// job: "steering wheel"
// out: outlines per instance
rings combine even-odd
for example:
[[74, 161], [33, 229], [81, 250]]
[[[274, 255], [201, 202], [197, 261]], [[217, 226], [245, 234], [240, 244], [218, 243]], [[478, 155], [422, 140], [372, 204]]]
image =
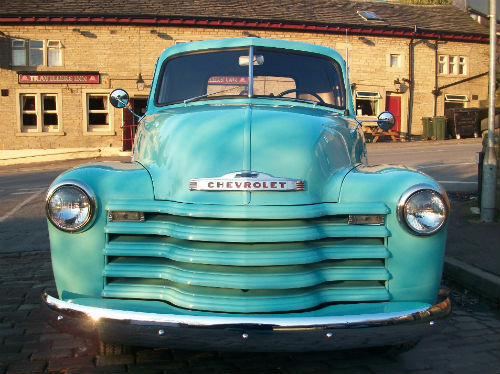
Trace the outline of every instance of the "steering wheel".
[[282, 97], [287, 94], [295, 92], [298, 94], [302, 93], [311, 95], [318, 99], [318, 100], [321, 104], [325, 104], [324, 100], [317, 94], [313, 92], [305, 90], [294, 89], [291, 89], [283, 91], [276, 96], [278, 97]]

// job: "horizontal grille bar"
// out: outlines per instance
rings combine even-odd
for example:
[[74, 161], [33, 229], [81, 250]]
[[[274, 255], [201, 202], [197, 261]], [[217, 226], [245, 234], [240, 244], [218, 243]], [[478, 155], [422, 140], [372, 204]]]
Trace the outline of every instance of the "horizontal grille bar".
[[106, 203], [106, 210], [117, 211], [132, 211], [151, 212], [181, 216], [196, 217], [230, 219], [303, 219], [327, 216], [355, 214], [380, 215], [390, 214], [390, 209], [383, 203], [378, 202], [372, 203], [327, 203], [307, 205], [275, 206], [254, 206], [250, 205], [240, 206], [217, 205], [203, 204], [188, 204], [169, 201], [143, 200], [117, 200]]
[[389, 279], [389, 274], [384, 267], [384, 261], [374, 260], [329, 261], [315, 264], [304, 265], [269, 267], [244, 267], [204, 265], [174, 262], [166, 259], [131, 257], [120, 257], [112, 259], [105, 268], [104, 276], [117, 278], [122, 277], [163, 279], [182, 284], [233, 289], [289, 289], [311, 287], [327, 282], [338, 281], [366, 281], [377, 280], [384, 281]]
[[105, 256], [141, 256], [167, 258], [180, 262], [204, 264], [243, 266], [299, 265], [337, 259], [384, 259], [390, 256], [382, 238], [375, 238], [327, 239], [305, 242], [261, 243], [248, 244], [241, 243], [205, 242], [182, 240], [169, 237], [138, 235], [111, 235], [105, 249]]
[[385, 226], [353, 225], [348, 225], [346, 217], [335, 217], [331, 216], [313, 219], [275, 220], [228, 220], [195, 218], [167, 215], [156, 215], [151, 219], [146, 218], [146, 222], [109, 222], [104, 230], [109, 234], [126, 234], [155, 235], [168, 236], [181, 239], [190, 240], [225, 242], [280, 242], [316, 240], [331, 237], [345, 238], [350, 237], [389, 237], [390, 233]]
[[237, 290], [183, 285], [164, 280], [152, 279], [143, 279], [139, 282], [131, 280], [111, 279], [102, 292], [103, 297], [114, 298], [128, 298], [156, 300], [165, 301], [185, 309], [232, 313], [268, 313], [297, 311], [319, 307], [324, 304], [337, 303], [387, 301], [390, 297], [388, 291], [378, 282], [351, 282], [327, 283], [317, 287], [297, 289], [277, 290]]

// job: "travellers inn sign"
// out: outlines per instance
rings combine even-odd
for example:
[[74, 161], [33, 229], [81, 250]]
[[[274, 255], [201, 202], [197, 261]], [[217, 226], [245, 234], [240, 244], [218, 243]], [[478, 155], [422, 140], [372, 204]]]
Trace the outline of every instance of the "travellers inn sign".
[[18, 72], [18, 82], [21, 84], [100, 84], [100, 77], [99, 72]]

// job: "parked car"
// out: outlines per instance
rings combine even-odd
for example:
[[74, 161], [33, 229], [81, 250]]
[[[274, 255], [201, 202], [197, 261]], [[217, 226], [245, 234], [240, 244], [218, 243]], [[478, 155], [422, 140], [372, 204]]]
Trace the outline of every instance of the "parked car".
[[[360, 123], [356, 119], [344, 61], [337, 51], [321, 46], [298, 42], [255, 38], [241, 38], [187, 43], [167, 48], [157, 61], [146, 113], [139, 124], [131, 163], [103, 162], [77, 167], [58, 176], [47, 193], [46, 207], [57, 296], [43, 295], [44, 301], [53, 313], [52, 323], [73, 333], [97, 333], [104, 353], [127, 345], [213, 350], [276, 351], [315, 351], [377, 346], [407, 347], [438, 328], [450, 311], [449, 299], [438, 299], [442, 269], [449, 207], [447, 196], [435, 180], [411, 168], [384, 165], [367, 167], [365, 143]], [[110, 95], [112, 105], [127, 110], [128, 94], [119, 88]], [[394, 116], [384, 112], [377, 123], [387, 130], [394, 124]]]

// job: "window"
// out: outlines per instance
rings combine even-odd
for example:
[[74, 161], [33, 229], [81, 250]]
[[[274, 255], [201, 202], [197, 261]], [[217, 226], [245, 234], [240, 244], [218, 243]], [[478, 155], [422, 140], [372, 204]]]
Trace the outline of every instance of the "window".
[[26, 45], [26, 41], [22, 40], [13, 40], [12, 43], [12, 65], [15, 66], [26, 66], [27, 64]]
[[438, 58], [438, 74], [461, 75], [467, 75], [467, 61], [466, 57], [462, 56], [440, 55]]
[[47, 65], [50, 66], [61, 66], [62, 64], [62, 46], [60, 41], [58, 40], [48, 40], [47, 43]]
[[466, 102], [470, 101], [469, 100], [467, 96], [468, 95], [461, 95], [445, 94], [445, 101]]
[[87, 103], [84, 107], [84, 133], [96, 135], [115, 135], [112, 131], [112, 113], [113, 113], [109, 104], [109, 94], [98, 92], [84, 92], [83, 95], [84, 103]]
[[36, 93], [28, 92], [28, 93], [19, 93], [19, 129], [21, 133], [61, 133], [60, 108], [59, 97], [61, 96], [57, 93]]
[[458, 74], [461, 75], [466, 75], [466, 58], [461, 56], [459, 57]]
[[377, 116], [380, 112], [379, 108], [380, 106], [380, 101], [381, 97], [379, 93], [377, 92], [358, 91], [356, 94], [356, 116]]
[[449, 56], [448, 58], [449, 62], [448, 67], [448, 74], [457, 74], [458, 71], [457, 66], [457, 57], [455, 56]]
[[390, 67], [400, 67], [401, 65], [401, 55], [397, 54], [391, 54], [390, 57]]
[[375, 12], [369, 11], [357, 11], [358, 14], [365, 20], [369, 21], [380, 20], [380, 18]]
[[52, 66], [62, 66], [62, 43], [58, 40], [50, 40], [46, 42], [39, 40], [18, 40], [12, 40], [12, 66], [39, 66], [43, 65]]
[[447, 56], [441, 55], [440, 54], [438, 61], [438, 73], [441, 74], [447, 74]]

